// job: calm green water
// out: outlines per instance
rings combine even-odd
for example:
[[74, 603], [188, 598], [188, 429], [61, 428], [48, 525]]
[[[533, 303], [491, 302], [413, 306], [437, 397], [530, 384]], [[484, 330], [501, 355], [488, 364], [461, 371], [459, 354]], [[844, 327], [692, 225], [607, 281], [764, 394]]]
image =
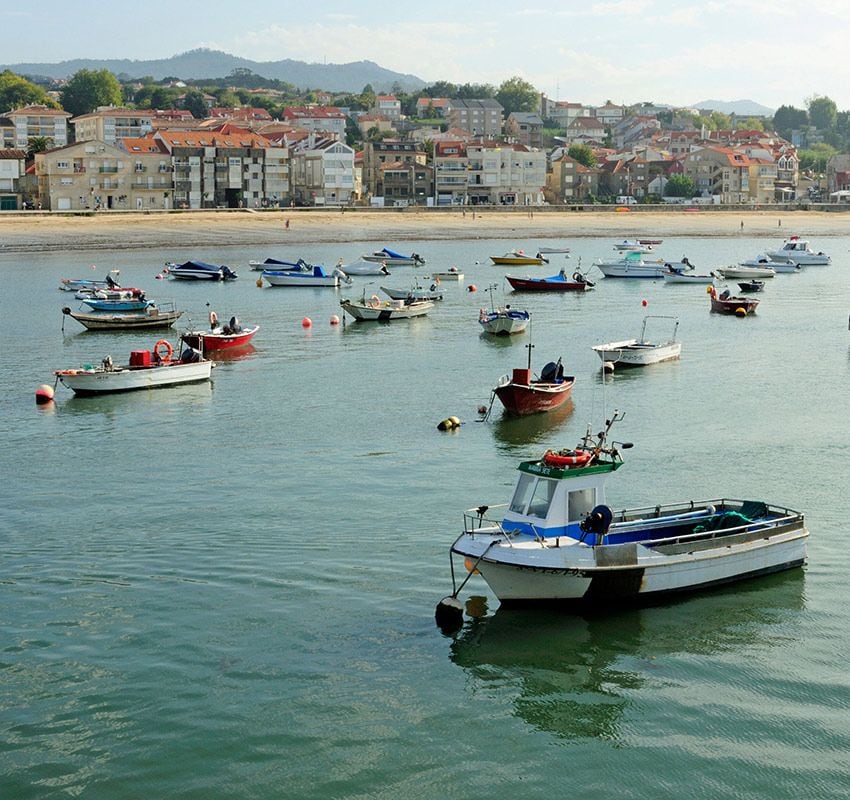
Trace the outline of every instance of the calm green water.
[[[576, 380], [573, 404], [560, 412], [524, 420], [476, 421], [498, 376], [525, 362], [528, 336], [494, 342], [478, 334], [478, 308], [490, 304], [484, 288], [511, 270], [489, 266], [487, 257], [538, 241], [380, 242], [273, 252], [267, 248], [0, 256], [2, 356], [0, 360], [0, 616], [0, 797], [5, 798], [635, 798], [833, 798], [850, 796], [850, 707], [847, 530], [850, 240], [849, 236], [812, 242], [833, 255], [833, 264], [770, 280], [757, 315], [743, 320], [709, 314], [704, 288], [601, 278], [587, 296], [508, 295], [510, 303], [533, 311], [534, 365], [561, 357]], [[614, 506], [729, 495], [761, 498], [805, 511], [811, 532], [808, 568], [670, 604], [593, 619], [531, 612], [502, 612], [481, 581], [466, 586], [478, 612], [455, 638], [443, 636], [432, 622], [435, 603], [451, 590], [447, 553], [467, 507], [507, 500], [517, 461], [572, 443], [616, 408], [627, 413], [616, 437], [636, 442], [608, 489]], [[75, 399], [60, 386], [54, 407], [35, 406], [35, 387], [52, 381], [52, 371], [151, 346], [158, 335], [87, 333], [69, 319], [62, 334], [60, 306], [77, 304], [57, 287], [60, 278], [93, 274], [92, 263], [181, 306], [203, 324], [209, 308], [261, 326], [252, 355], [218, 365], [212, 384], [96, 399]], [[399, 268], [387, 283], [410, 285], [413, 275], [457, 265], [467, 274], [428, 318], [385, 325], [329, 325], [341, 296], [377, 290], [378, 279], [358, 278], [355, 291], [259, 289], [247, 259], [287, 255], [332, 264], [386, 245], [418, 251], [429, 260], [425, 269]], [[677, 315], [682, 361], [602, 379], [592, 344], [638, 335], [645, 313]], [[667, 240], [658, 253], [712, 269], [780, 243], [745, 238]], [[215, 286], [154, 280], [163, 261], [192, 257], [228, 263], [241, 274], [236, 283]], [[575, 240], [568, 270], [612, 252], [613, 238]], [[455, 433], [439, 433], [435, 424], [452, 413], [466, 421]], [[513, 268], [514, 273], [552, 274], [564, 257], [552, 256], [554, 267]]]

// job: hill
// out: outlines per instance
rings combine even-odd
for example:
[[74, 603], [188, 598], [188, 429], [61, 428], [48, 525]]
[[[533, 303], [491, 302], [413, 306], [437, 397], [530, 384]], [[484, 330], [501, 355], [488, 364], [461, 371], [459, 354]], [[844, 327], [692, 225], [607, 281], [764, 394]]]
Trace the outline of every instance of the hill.
[[317, 64], [288, 59], [279, 61], [258, 62], [207, 49], [196, 49], [164, 59], [154, 60], [105, 59], [76, 59], [53, 63], [25, 63], [2, 65], [0, 71], [6, 69], [31, 78], [65, 79], [81, 69], [107, 69], [123, 80], [129, 80], [150, 77], [159, 80], [171, 77], [188, 81], [228, 77], [234, 69], [247, 69], [265, 78], [285, 81], [301, 89], [322, 89], [333, 92], [346, 92], [359, 93], [367, 83], [377, 92], [389, 92], [394, 83], [400, 85], [404, 91], [415, 91], [427, 85], [423, 80], [413, 75], [394, 72], [368, 60], [343, 64]]
[[733, 113], [739, 117], [773, 117], [775, 110], [750, 100], [725, 101], [713, 100], [706, 100], [694, 105], [695, 109], [714, 110], [728, 115]]

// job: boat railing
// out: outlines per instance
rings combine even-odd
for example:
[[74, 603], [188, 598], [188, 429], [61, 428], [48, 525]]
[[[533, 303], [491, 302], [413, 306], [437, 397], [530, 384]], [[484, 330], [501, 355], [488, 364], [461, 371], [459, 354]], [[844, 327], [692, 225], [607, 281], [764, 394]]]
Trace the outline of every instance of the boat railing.
[[497, 505], [483, 506], [469, 509], [463, 513], [464, 532], [473, 535], [477, 533], [488, 533], [486, 534], [501, 533], [507, 537], [507, 533], [502, 526], [502, 519], [494, 516], [488, 516], [487, 512], [492, 512], [509, 507], [507, 503]]

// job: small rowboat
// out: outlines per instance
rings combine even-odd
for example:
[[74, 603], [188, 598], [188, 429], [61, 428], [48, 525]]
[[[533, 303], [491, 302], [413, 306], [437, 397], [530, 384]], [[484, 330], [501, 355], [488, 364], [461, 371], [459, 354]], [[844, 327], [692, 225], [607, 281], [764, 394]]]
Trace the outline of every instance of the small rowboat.
[[754, 313], [759, 303], [759, 299], [736, 296], [732, 296], [727, 289], [718, 295], [716, 289], [712, 286], [709, 291], [712, 312], [745, 316]]
[[151, 302], [144, 310], [114, 313], [102, 312], [91, 313], [75, 312], [66, 306], [62, 310], [63, 314], [77, 321], [89, 330], [123, 330], [164, 328], [171, 327], [184, 312], [176, 310], [172, 307], [168, 309], [160, 308]]
[[499, 266], [541, 265], [548, 262], [548, 259], [544, 258], [542, 254], [538, 254], [535, 256], [528, 255], [522, 250], [513, 250], [501, 256], [489, 256], [494, 265]]

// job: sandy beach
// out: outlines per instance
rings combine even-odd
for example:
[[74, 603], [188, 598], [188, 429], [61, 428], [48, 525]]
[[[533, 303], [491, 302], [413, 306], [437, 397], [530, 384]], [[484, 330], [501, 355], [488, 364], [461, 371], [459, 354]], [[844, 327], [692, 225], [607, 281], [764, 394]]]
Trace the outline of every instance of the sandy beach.
[[576, 237], [608, 237], [619, 239], [638, 237], [715, 236], [766, 235], [783, 238], [795, 234], [811, 238], [847, 234], [850, 229], [850, 215], [844, 213], [779, 209], [754, 211], [710, 210], [691, 211], [651, 207], [627, 212], [538, 209], [438, 209], [416, 208], [392, 209], [293, 209], [262, 211], [95, 212], [86, 215], [44, 212], [3, 213], [0, 217], [0, 252], [16, 252], [147, 248], [152, 247], [263, 244], [272, 245], [375, 241], [390, 245], [403, 240], [443, 239], [508, 238], [567, 241]]

